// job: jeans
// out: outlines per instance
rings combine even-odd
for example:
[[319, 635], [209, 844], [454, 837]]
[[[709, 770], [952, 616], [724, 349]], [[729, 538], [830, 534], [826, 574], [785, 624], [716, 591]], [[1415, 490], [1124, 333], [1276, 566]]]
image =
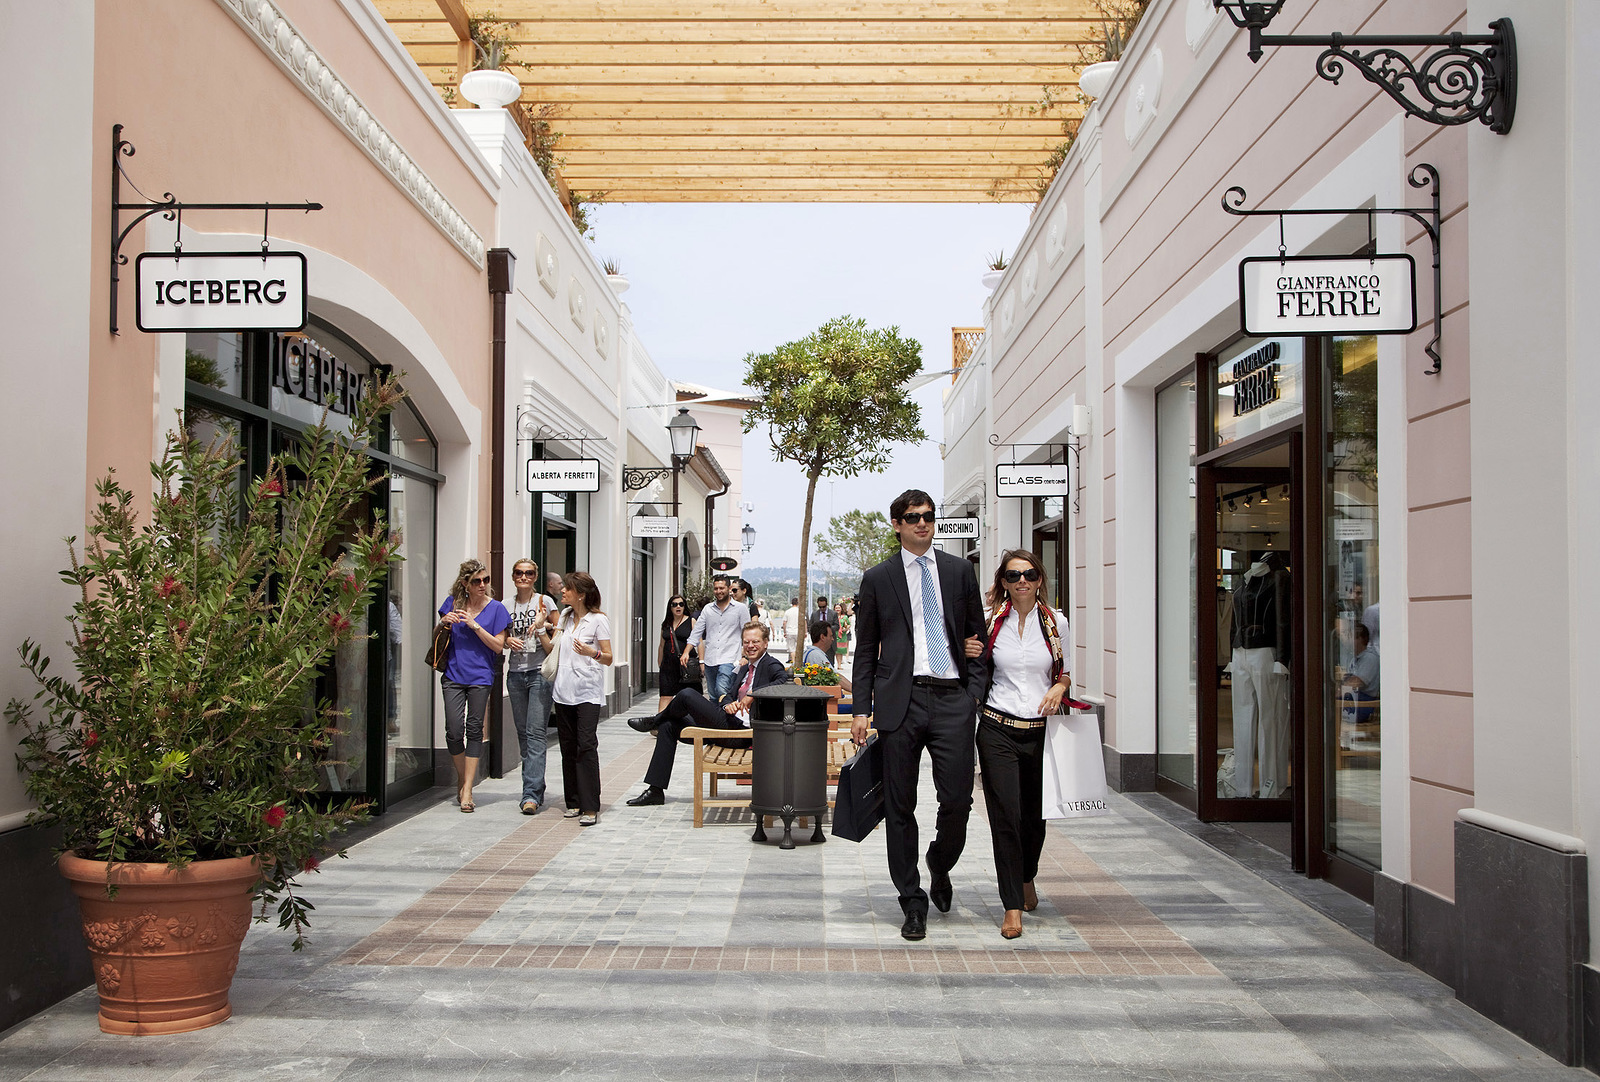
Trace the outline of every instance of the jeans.
[[545, 802], [545, 780], [547, 749], [547, 731], [551, 718], [551, 687], [538, 668], [526, 670], [512, 670], [507, 673], [506, 684], [521, 754], [522, 772], [521, 802], [532, 801], [543, 806]]
[[472, 758], [481, 758], [483, 751], [483, 724], [493, 685], [462, 685], [441, 676], [442, 695], [444, 700], [447, 749], [452, 756], [464, 754]]
[[730, 691], [735, 671], [735, 665], [731, 663], [716, 665], [707, 665], [703, 666], [705, 680], [705, 695], [714, 702]]

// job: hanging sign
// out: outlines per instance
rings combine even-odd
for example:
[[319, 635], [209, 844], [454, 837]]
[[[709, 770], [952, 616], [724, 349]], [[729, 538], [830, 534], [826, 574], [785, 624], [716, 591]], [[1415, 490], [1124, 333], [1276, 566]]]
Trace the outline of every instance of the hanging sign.
[[532, 492], [552, 491], [561, 492], [598, 492], [600, 480], [600, 463], [594, 459], [556, 460], [545, 459], [541, 460], [529, 460], [527, 464], [527, 491]]
[[1014, 464], [1000, 464], [996, 466], [996, 495], [1002, 498], [1017, 498], [1041, 496], [1065, 496], [1070, 494], [1069, 468], [1066, 463], [1045, 464], [1018, 463]]
[[979, 535], [979, 520], [974, 516], [964, 518], [941, 518], [936, 521], [934, 540], [978, 539]]
[[1239, 269], [1243, 331], [1250, 336], [1399, 334], [1414, 331], [1417, 324], [1415, 296], [1415, 262], [1409, 254], [1372, 257], [1266, 257], [1242, 259]]
[[144, 332], [188, 331], [302, 330], [306, 323], [307, 266], [305, 256], [299, 252], [257, 253], [194, 253], [176, 257], [170, 253], [146, 253], [136, 257], [137, 326]]
[[646, 516], [640, 515], [630, 518], [631, 536], [635, 538], [663, 537], [674, 538], [679, 537], [679, 519], [674, 516]]

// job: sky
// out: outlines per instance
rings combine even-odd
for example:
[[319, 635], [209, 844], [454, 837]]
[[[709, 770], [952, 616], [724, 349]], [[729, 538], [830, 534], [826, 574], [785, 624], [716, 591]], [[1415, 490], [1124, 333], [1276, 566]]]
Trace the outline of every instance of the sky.
[[[616, 261], [631, 283], [626, 298], [638, 338], [666, 377], [733, 391], [743, 386], [744, 358], [805, 336], [832, 317], [846, 315], [864, 318], [871, 327], [899, 326], [901, 335], [921, 342], [924, 371], [949, 370], [951, 327], [982, 325], [983, 273], [991, 253], [1012, 252], [1027, 226], [1030, 204], [885, 204], [602, 204], [591, 210], [596, 255]], [[855, 508], [887, 510], [891, 499], [912, 486], [942, 497], [942, 391], [951, 385], [945, 378], [915, 393], [929, 439], [920, 445], [898, 444], [887, 472], [818, 483], [813, 534], [824, 532], [829, 518]], [[798, 565], [805, 479], [797, 464], [774, 461], [765, 431], [758, 428], [744, 442], [744, 500], [755, 505], [745, 521], [756, 529], [755, 547], [741, 560], [745, 567]]]

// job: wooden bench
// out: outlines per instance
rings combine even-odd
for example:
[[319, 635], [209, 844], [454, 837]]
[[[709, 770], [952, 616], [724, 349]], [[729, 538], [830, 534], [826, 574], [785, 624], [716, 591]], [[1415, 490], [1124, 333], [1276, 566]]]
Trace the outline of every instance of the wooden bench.
[[[724, 779], [748, 778], [752, 771], [752, 747], [721, 747], [713, 741], [730, 739], [738, 730], [685, 727], [680, 736], [692, 740], [692, 760], [694, 787], [693, 827], [703, 827], [705, 808], [747, 808], [750, 802], [749, 795], [736, 798], [718, 796], [718, 782]], [[850, 715], [839, 715], [841, 722], [829, 730], [827, 745], [827, 784], [836, 786], [841, 766], [855, 753], [849, 723]], [[838, 700], [829, 703], [829, 712], [837, 714]], [[772, 826], [772, 817], [766, 817], [766, 826]], [[810, 817], [802, 817], [799, 821], [804, 826]]]

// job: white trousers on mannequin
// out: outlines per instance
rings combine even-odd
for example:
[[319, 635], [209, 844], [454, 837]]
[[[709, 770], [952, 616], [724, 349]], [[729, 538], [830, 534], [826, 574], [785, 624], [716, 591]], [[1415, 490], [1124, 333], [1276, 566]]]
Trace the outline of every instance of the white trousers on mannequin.
[[[1268, 648], [1234, 649], [1231, 661], [1234, 746], [1234, 786], [1238, 796], [1281, 797], [1287, 783], [1290, 746], [1290, 710], [1291, 680], [1289, 674], [1275, 672], [1275, 650]], [[1253, 784], [1258, 751], [1261, 773], [1260, 788]]]

